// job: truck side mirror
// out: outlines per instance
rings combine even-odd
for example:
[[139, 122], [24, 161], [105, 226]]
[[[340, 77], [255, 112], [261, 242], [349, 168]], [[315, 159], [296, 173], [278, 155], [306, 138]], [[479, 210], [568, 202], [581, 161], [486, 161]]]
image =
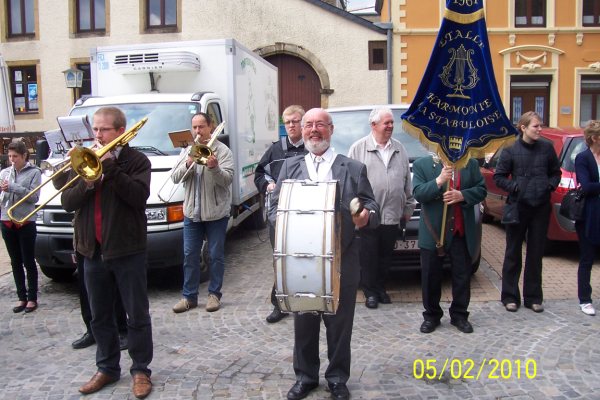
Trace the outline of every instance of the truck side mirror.
[[47, 159], [49, 155], [50, 149], [48, 144], [46, 140], [45, 139], [41, 139], [36, 141], [36, 164], [39, 168], [41, 161], [42, 161]]

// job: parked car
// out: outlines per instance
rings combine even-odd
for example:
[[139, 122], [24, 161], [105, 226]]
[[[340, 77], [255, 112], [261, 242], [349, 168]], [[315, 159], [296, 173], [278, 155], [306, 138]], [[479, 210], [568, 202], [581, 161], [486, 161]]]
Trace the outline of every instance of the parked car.
[[[336, 153], [347, 155], [350, 147], [357, 140], [367, 135], [370, 131], [370, 126], [368, 121], [369, 115], [373, 108], [381, 106], [371, 105], [331, 108], [327, 110], [331, 115], [334, 128], [334, 132], [331, 138], [331, 147]], [[404, 225], [399, 226], [391, 267], [392, 270], [420, 270], [420, 253], [418, 245], [418, 235], [420, 211], [420, 206], [418, 203], [411, 219]], [[403, 130], [401, 117], [408, 109], [409, 105], [385, 105], [380, 107], [386, 107], [392, 110], [395, 122], [393, 133], [393, 137], [401, 142], [407, 150], [411, 168], [414, 160], [429, 154], [428, 150], [416, 139]], [[479, 231], [479, 244], [482, 236], [480, 206], [476, 205], [475, 209], [477, 216]], [[473, 274], [479, 268], [480, 260], [480, 253], [473, 256]]]
[[[554, 241], [577, 241], [577, 236], [575, 231], [574, 222], [560, 215], [559, 210], [563, 196], [568, 190], [576, 186], [575, 161], [576, 155], [587, 148], [584, 139], [582, 128], [543, 128], [541, 132], [542, 140], [548, 140], [552, 142], [560, 162], [562, 175], [560, 183], [556, 191], [551, 194], [552, 209], [547, 236], [547, 248], [551, 247]], [[487, 197], [483, 203], [483, 216], [484, 222], [501, 219], [504, 205], [508, 194], [497, 186], [492, 178], [503, 148], [500, 148], [480, 169], [485, 179], [488, 191]]]

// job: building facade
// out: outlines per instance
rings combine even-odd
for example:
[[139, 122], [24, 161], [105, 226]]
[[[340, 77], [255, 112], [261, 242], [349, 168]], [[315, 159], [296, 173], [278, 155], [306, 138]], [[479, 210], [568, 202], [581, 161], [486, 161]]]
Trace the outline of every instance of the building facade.
[[325, 2], [318, 0], [244, 0], [234, 1], [208, 0], [200, 2], [191, 0], [0, 0], [0, 51], [9, 66], [16, 131], [41, 131], [57, 128], [56, 116], [67, 115], [76, 97], [90, 92], [89, 73], [84, 74], [83, 88], [74, 90], [66, 87], [63, 71], [73, 67], [88, 72], [90, 49], [98, 46], [226, 38], [234, 38], [280, 68], [280, 109], [292, 102], [299, 102], [306, 107], [320, 106], [325, 107], [351, 105], [359, 103], [382, 103], [386, 101], [387, 73], [373, 62], [371, 42], [386, 42], [386, 31], [340, 8], [338, 2]]
[[[581, 126], [591, 119], [600, 119], [600, 0], [451, 0], [471, 2], [484, 1], [485, 14], [493, 66], [498, 87], [507, 113], [512, 121], [516, 122], [522, 113], [529, 110], [537, 111], [548, 126]], [[446, 7], [446, 0], [377, 0], [377, 7], [383, 21], [390, 21], [393, 25], [393, 102], [410, 103], [414, 97], [428, 62]]]

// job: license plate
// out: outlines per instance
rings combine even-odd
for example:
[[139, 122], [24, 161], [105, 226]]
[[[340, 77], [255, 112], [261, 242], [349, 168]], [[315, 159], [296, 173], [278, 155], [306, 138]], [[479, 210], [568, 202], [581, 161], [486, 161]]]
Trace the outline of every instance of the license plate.
[[418, 240], [406, 240], [408, 241], [397, 240], [395, 244], [394, 250], [397, 251], [407, 251], [418, 250]]

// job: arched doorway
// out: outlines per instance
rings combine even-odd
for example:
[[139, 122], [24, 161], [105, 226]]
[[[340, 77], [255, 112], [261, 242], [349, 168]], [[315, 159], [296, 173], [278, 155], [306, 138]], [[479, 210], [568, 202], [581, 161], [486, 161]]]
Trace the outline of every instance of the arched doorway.
[[317, 74], [309, 64], [300, 58], [292, 55], [281, 53], [263, 57], [269, 62], [278, 68], [279, 102], [279, 116], [284, 109], [291, 104], [298, 104], [302, 106], [307, 110], [316, 107], [321, 107], [321, 83]]

